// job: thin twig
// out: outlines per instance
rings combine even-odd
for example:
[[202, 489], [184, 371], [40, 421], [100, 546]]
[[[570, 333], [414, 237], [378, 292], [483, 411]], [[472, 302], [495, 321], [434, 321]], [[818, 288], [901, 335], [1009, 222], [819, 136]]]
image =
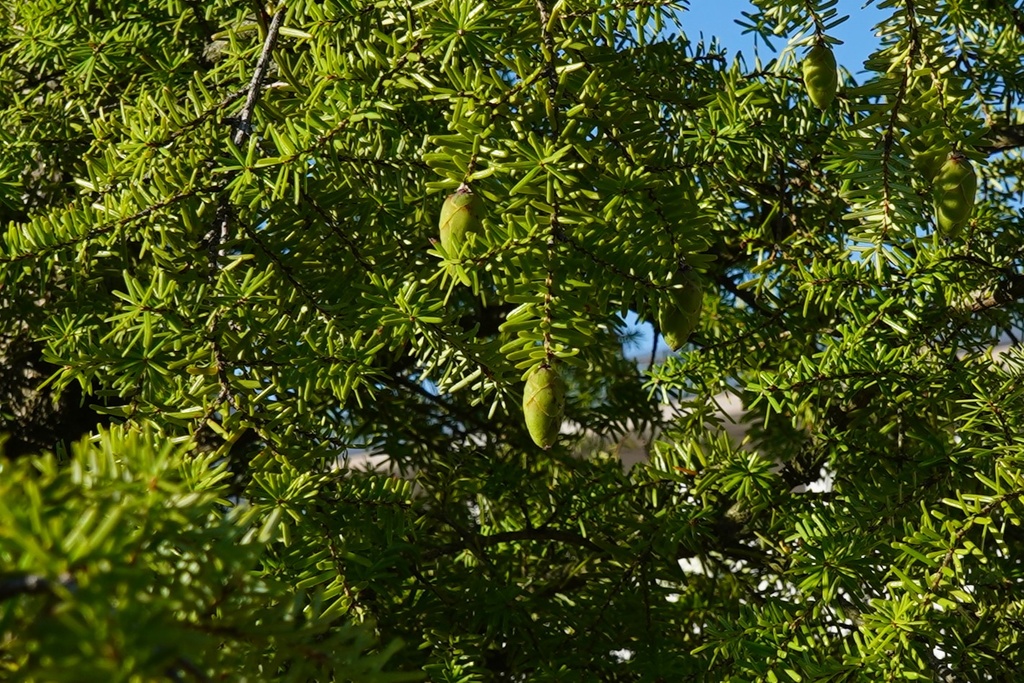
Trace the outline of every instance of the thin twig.
[[275, 13], [269, 27], [262, 51], [257, 62], [256, 68], [250, 83], [246, 100], [239, 118], [238, 126], [233, 141], [236, 146], [240, 146], [244, 142], [251, 132], [251, 122], [260, 93], [263, 80], [269, 67], [270, 56], [274, 48], [285, 13], [285, 6], [281, 5]]
[[[252, 131], [252, 120], [261, 90], [261, 86], [269, 67], [270, 57], [276, 43], [287, 7], [282, 3], [275, 13], [268, 29], [265, 41], [247, 90], [246, 100], [239, 117], [235, 123], [236, 129], [232, 140], [235, 147], [240, 147], [246, 142]], [[223, 244], [227, 241], [234, 212], [231, 208], [222, 202], [219, 212], [219, 225], [217, 230], [208, 236], [208, 248], [211, 262], [215, 264], [224, 255]]]
[[647, 371], [650, 372], [655, 364], [657, 355], [659, 331], [655, 328], [653, 331], [653, 337], [650, 358]]

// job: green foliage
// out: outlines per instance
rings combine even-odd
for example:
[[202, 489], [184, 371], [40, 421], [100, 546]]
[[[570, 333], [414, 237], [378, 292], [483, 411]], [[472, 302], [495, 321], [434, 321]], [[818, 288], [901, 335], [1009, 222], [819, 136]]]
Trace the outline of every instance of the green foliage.
[[[340, 590], [308, 589], [271, 570], [273, 563], [266, 544], [280, 535], [279, 511], [287, 509], [283, 500], [275, 506], [231, 504], [225, 497], [227, 471], [214, 455], [189, 456], [183, 445], [149, 431], [135, 432], [116, 427], [76, 446], [66, 463], [49, 456], [0, 464], [0, 599], [0, 637], [5, 642], [0, 667], [26, 681], [129, 681], [207, 678], [229, 674], [233, 680], [327, 680], [339, 673], [347, 680], [377, 681], [410, 680], [380, 673], [393, 648], [371, 655], [363, 654], [376, 640], [368, 630], [338, 621], [350, 604]], [[290, 490], [310, 489], [307, 477], [292, 480]], [[303, 557], [300, 565], [309, 568], [331, 563]]]
[[[830, 1], [757, 0], [744, 25], [784, 49], [767, 65], [729, 58], [715, 43], [695, 43], [683, 2], [290, 0], [269, 7], [216, 0], [22, 0], [0, 4], [0, 365], [5, 376], [0, 432], [46, 434], [56, 456], [23, 456], [0, 464], [0, 664], [21, 680], [365, 680], [1014, 681], [1020, 657], [1024, 420], [1024, 263], [1020, 149], [1024, 144], [1021, 15], [1009, 3], [885, 2], [880, 47], [864, 65], [840, 65], [836, 99], [822, 112], [806, 96], [799, 59], [811, 45], [836, 43], [834, 30], [855, 7]], [[700, 319], [677, 354], [625, 358], [632, 317], [652, 323], [681, 300], [673, 275], [684, 271], [703, 283]], [[566, 427], [548, 450], [534, 445], [522, 414], [524, 379], [550, 365], [564, 378]], [[939, 235], [932, 180], [951, 151], [974, 160], [978, 196], [956, 239]], [[444, 198], [466, 185], [485, 209], [456, 255], [438, 234]], [[728, 436], [721, 402], [743, 404], [743, 439]], [[643, 460], [629, 469], [617, 457], [639, 440]], [[62, 420], [81, 396], [89, 424]]]

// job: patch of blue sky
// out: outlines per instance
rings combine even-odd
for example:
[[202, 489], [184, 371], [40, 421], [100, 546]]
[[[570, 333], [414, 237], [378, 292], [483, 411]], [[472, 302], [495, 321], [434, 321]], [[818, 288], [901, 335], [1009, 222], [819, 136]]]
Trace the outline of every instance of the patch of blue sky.
[[[757, 13], [757, 8], [748, 0], [693, 0], [679, 18], [683, 31], [693, 43], [702, 38], [708, 43], [713, 36], [729, 57], [742, 54], [749, 65], [758, 56], [764, 64], [778, 56], [787, 45], [788, 39], [785, 35], [774, 38], [769, 45], [757, 34], [742, 26], [740, 22], [751, 24], [743, 15]], [[864, 60], [881, 44], [873, 28], [888, 15], [888, 11], [880, 10], [874, 3], [848, 0], [839, 0], [836, 5], [837, 18], [847, 16], [847, 20], [828, 31], [829, 37], [843, 41], [834, 46], [837, 62], [855, 76], [863, 71]]]

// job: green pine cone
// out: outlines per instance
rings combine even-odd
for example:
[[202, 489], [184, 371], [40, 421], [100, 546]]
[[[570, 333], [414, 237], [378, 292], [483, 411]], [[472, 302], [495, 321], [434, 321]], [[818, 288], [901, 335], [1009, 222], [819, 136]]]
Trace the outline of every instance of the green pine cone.
[[478, 232], [482, 226], [483, 204], [479, 197], [464, 186], [447, 197], [442, 207], [439, 224], [441, 245], [450, 258], [455, 258], [461, 255], [466, 244], [468, 234]]
[[530, 375], [526, 383], [523, 401], [523, 411], [528, 430], [534, 442], [539, 446], [546, 449], [553, 445], [557, 439], [563, 418], [565, 401], [565, 385], [557, 371], [547, 366], [541, 366]]
[[958, 151], [950, 154], [936, 176], [934, 182], [934, 204], [937, 223], [940, 233], [946, 237], [955, 238], [970, 219], [974, 204], [977, 185], [977, 178], [973, 166], [968, 158]]
[[699, 322], [703, 299], [703, 291], [699, 278], [693, 270], [688, 270], [677, 275], [677, 280], [682, 286], [672, 291], [672, 299], [673, 305], [662, 310], [658, 317], [660, 330], [668, 346], [674, 351], [683, 346]]
[[838, 86], [837, 64], [832, 49], [823, 43], [818, 43], [808, 52], [802, 63], [803, 78], [808, 95], [813, 104], [820, 109], [827, 109], [835, 98]]

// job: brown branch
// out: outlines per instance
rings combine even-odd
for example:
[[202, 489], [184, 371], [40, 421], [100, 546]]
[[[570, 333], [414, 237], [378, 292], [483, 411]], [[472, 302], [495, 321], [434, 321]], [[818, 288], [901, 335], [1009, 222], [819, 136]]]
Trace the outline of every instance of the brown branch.
[[71, 574], [65, 573], [59, 576], [55, 582], [40, 575], [34, 574], [20, 574], [0, 579], [0, 602], [22, 595], [27, 595], [51, 592], [57, 583], [67, 589], [74, 589], [75, 581]]
[[180, 201], [206, 193], [220, 191], [222, 187], [215, 185], [199, 187], [190, 187], [177, 194], [158, 202], [127, 216], [101, 224], [84, 232], [82, 235], [58, 242], [42, 245], [38, 249], [26, 251], [9, 257], [0, 257], [0, 265], [11, 264], [33, 258], [40, 258], [48, 253], [75, 246], [86, 241], [103, 235], [125, 226], [135, 221], [143, 219], [162, 209], [167, 208]]
[[979, 150], [984, 152], [989, 155], [996, 154], [1011, 149], [1015, 149], [1024, 147], [1024, 124], [1012, 124], [998, 125], [993, 126], [988, 134], [985, 138], [987, 144], [979, 146]]
[[1015, 491], [999, 496], [984, 507], [969, 516], [955, 535], [946, 554], [934, 573], [928, 592], [932, 595], [936, 595], [942, 580], [944, 572], [950, 565], [962, 540], [974, 525], [977, 519], [987, 517], [991, 512], [1005, 503], [1014, 501], [1024, 495], [1024, 490], [1020, 491]]
[[581, 547], [596, 553], [605, 554], [607, 551], [590, 540], [573, 532], [543, 527], [519, 530], [486, 535], [482, 534], [471, 534], [461, 540], [440, 546], [424, 554], [427, 559], [460, 551], [475, 548], [480, 549], [504, 543], [509, 543], [519, 541], [554, 541], [569, 545]]
[[251, 132], [251, 122], [259, 96], [262, 82], [269, 67], [270, 56], [274, 48], [285, 13], [285, 6], [282, 5], [274, 15], [266, 36], [265, 41], [249, 86], [246, 100], [239, 118], [238, 125], [233, 141], [236, 146], [240, 146], [244, 142]]
[[[253, 118], [264, 78], [269, 67], [270, 57], [276, 43], [285, 13], [286, 7], [283, 3], [275, 13], [268, 29], [265, 41], [248, 88], [246, 99], [239, 117], [235, 123], [236, 129], [232, 142], [237, 147], [242, 146], [251, 134]], [[207, 236], [208, 247], [211, 264], [215, 264], [218, 258], [224, 257], [223, 244], [227, 241], [234, 212], [223, 200], [219, 211], [220, 217], [219, 226]]]
[[1000, 282], [993, 293], [987, 296], [979, 296], [968, 301], [955, 309], [962, 313], [974, 313], [983, 311], [1016, 301], [1024, 298], [1024, 275], [1012, 274]]
[[505, 543], [523, 540], [552, 541], [558, 541], [566, 544], [579, 546], [598, 553], [604, 553], [603, 549], [588, 539], [575, 533], [553, 529], [545, 529], [541, 528], [507, 532], [477, 537], [485, 547], [501, 543]]

